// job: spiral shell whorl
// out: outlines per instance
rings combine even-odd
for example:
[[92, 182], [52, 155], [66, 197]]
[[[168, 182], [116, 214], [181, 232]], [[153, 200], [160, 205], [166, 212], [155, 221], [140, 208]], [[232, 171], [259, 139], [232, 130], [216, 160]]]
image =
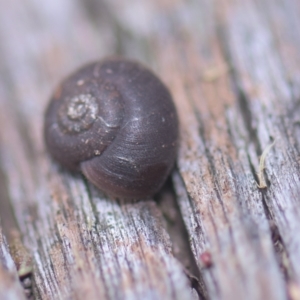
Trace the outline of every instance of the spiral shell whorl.
[[92, 95], [88, 94], [81, 94], [66, 100], [60, 108], [58, 114], [58, 119], [62, 129], [71, 134], [74, 133], [79, 133], [89, 129], [97, 118], [98, 110], [98, 105], [96, 99]]

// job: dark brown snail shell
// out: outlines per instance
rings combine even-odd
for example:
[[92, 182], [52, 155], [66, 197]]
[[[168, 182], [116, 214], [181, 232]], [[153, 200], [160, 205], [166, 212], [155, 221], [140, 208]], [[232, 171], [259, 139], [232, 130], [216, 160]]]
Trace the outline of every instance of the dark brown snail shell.
[[156, 193], [162, 185], [170, 172], [175, 160], [178, 138], [178, 120], [176, 110], [169, 92], [163, 83], [149, 70], [139, 63], [119, 58], [112, 58], [84, 66], [65, 80], [55, 92], [46, 111], [44, 132], [46, 144], [52, 156], [61, 164], [71, 170], [81, 170], [88, 179], [100, 189], [113, 196], [136, 199], [149, 197]]

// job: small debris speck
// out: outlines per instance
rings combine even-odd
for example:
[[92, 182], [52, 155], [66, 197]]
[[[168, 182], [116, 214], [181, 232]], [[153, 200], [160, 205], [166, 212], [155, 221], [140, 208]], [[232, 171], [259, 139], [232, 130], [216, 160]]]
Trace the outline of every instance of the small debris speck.
[[98, 150], [95, 150], [94, 153], [97, 157], [98, 156], [102, 153]]

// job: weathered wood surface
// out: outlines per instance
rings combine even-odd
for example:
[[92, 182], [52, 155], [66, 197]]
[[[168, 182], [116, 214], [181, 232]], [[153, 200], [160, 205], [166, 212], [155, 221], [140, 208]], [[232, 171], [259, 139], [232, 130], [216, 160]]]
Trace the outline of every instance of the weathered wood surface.
[[24, 243], [32, 253], [35, 265], [33, 274], [36, 286], [36, 298], [46, 299], [187, 299], [193, 295], [183, 268], [172, 255], [170, 239], [164, 228], [162, 215], [154, 201], [140, 202], [135, 204], [121, 205], [106, 198], [82, 179], [65, 173], [50, 161], [44, 147], [42, 131], [43, 115], [50, 93], [60, 77], [85, 61], [98, 58], [105, 53], [114, 53], [113, 45], [109, 49], [109, 44], [114, 37], [105, 35], [106, 27], [101, 31], [94, 27], [87, 14], [80, 4], [72, 1], [49, 1], [42, 5], [33, 1], [15, 1], [5, 3], [6, 9], [0, 11], [1, 61], [2, 72], [1, 93], [1, 165], [7, 181], [7, 193], [12, 203], [18, 224], [24, 238]]
[[[190, 299], [197, 296], [190, 289], [183, 267], [172, 255], [177, 254], [183, 264], [192, 267], [193, 262], [182, 249], [191, 247], [194, 259], [205, 283], [209, 299], [300, 299], [300, 235], [299, 180], [300, 22], [300, 3], [296, 0], [251, 0], [193, 1], [167, 0], [43, 1], [1, 0], [0, 21], [0, 167], [5, 179], [5, 194], [10, 201], [25, 244], [33, 255], [34, 263], [35, 297], [43, 299], [71, 298], [104, 299]], [[176, 170], [172, 176], [178, 203], [189, 237], [189, 244], [171, 229], [175, 221], [166, 216], [164, 205], [150, 201], [131, 204], [121, 204], [108, 200], [81, 177], [67, 173], [50, 160], [44, 146], [42, 132], [43, 113], [49, 96], [59, 79], [83, 63], [116, 53], [144, 61], [158, 73], [170, 88], [177, 106], [181, 125], [181, 137]], [[275, 143], [267, 155], [265, 169], [267, 188], [258, 188], [259, 156], [275, 139]], [[211, 254], [212, 266], [208, 268], [203, 261], [203, 254]], [[169, 233], [174, 236], [171, 244]]]
[[8, 246], [5, 238], [2, 232], [2, 230], [0, 227], [0, 299], [7, 300], [21, 299], [26, 299], [25, 296], [24, 291], [20, 283], [15, 265], [13, 260], [9, 252]]
[[[178, 105], [185, 103], [185, 112], [181, 109], [182, 114], [189, 114], [191, 110], [196, 111], [195, 116], [182, 125], [183, 132], [178, 164], [180, 175], [174, 175], [181, 209], [190, 234], [193, 251], [201, 267], [200, 255], [206, 248], [211, 251], [215, 267], [208, 271], [203, 272], [210, 294], [217, 298], [236, 299], [285, 299], [287, 295], [299, 297], [299, 261], [300, 257], [299, 230], [299, 175], [297, 126], [291, 115], [299, 101], [299, 46], [297, 42], [299, 31], [292, 37], [290, 31], [299, 16], [299, 3], [295, 1], [263, 1], [263, 5], [252, 1], [224, 1], [201, 24], [206, 27], [206, 35], [194, 38], [190, 49], [182, 49], [182, 53], [186, 53], [188, 68], [182, 67], [189, 76], [182, 89], [188, 97], [186, 101], [178, 100]], [[266, 170], [269, 188], [261, 190], [257, 187], [258, 158], [264, 150], [275, 139], [275, 144], [269, 153], [266, 162]], [[277, 262], [271, 239], [272, 229], [280, 231], [276, 243], [282, 242], [285, 260]], [[201, 65], [204, 71], [201, 82], [197, 76]], [[209, 20], [214, 20], [211, 25]]]

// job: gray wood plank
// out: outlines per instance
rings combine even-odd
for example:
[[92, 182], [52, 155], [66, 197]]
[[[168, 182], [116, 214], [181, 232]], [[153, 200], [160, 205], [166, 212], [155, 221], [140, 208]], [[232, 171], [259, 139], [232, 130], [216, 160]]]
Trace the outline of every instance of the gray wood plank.
[[25, 296], [24, 291], [20, 283], [15, 264], [13, 260], [9, 251], [5, 236], [3, 234], [1, 227], [0, 228], [0, 299], [7, 300], [12, 300], [19, 299], [21, 300], [26, 299]]
[[47, 1], [42, 4], [35, 1], [25, 1], [13, 0], [5, 4], [5, 10], [0, 11], [1, 62], [0, 113], [1, 127], [0, 131], [1, 167], [6, 178], [8, 194], [25, 244], [32, 253], [34, 264], [35, 297], [43, 299], [185, 299], [193, 296], [183, 268], [173, 256], [170, 239], [165, 229], [163, 217], [153, 200], [132, 204], [121, 204], [107, 198], [92, 187], [80, 176], [68, 174], [50, 160], [44, 146], [42, 130], [43, 115], [48, 98], [58, 80], [76, 67], [85, 62], [100, 58], [105, 54], [112, 54], [115, 50], [114, 36], [109, 35], [109, 28], [96, 28], [79, 2], [71, 1]]
[[[0, 167], [6, 177], [8, 194], [26, 245], [31, 249], [35, 264], [34, 274], [39, 298], [92, 298], [120, 299], [124, 296], [131, 299], [187, 299], [192, 297], [183, 268], [173, 256], [172, 247], [159, 206], [153, 201], [125, 204], [112, 202], [91, 186], [79, 175], [71, 175], [52, 162], [44, 149], [42, 130], [43, 112], [48, 98], [59, 78], [83, 63], [108, 54], [116, 53], [142, 60], [154, 68], [170, 88], [178, 109], [181, 127], [181, 137], [176, 170], [172, 177], [179, 207], [188, 233], [190, 246], [210, 299], [298, 299], [300, 289], [299, 248], [299, 121], [300, 35], [299, 28], [300, 3], [295, 0], [192, 1], [168, 0], [159, 1], [133, 0], [129, 4], [126, 0], [46, 1], [43, 6], [32, 0], [11, 0], [0, 14], [0, 35], [1, 41], [0, 82]], [[258, 188], [259, 159], [263, 152], [275, 139], [275, 143], [266, 156], [264, 174], [267, 185], [265, 189]]]

